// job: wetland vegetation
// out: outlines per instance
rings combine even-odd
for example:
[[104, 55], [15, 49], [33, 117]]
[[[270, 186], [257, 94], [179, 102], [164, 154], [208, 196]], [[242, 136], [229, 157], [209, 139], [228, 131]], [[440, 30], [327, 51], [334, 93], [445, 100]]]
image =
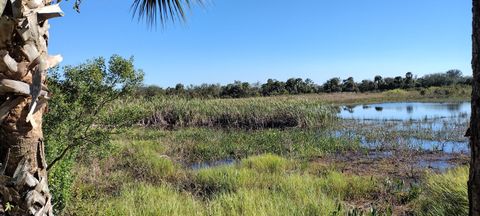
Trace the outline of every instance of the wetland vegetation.
[[[52, 75], [51, 87], [57, 94], [57, 99], [51, 102], [51, 111], [45, 120], [63, 122], [60, 128], [47, 128], [46, 140], [50, 163], [55, 162], [49, 173], [56, 211], [60, 215], [337, 215], [435, 215], [467, 211], [466, 185], [469, 148], [464, 136], [470, 115], [468, 98], [470, 90], [466, 85], [454, 85], [421, 89], [398, 89], [381, 92], [359, 93], [346, 92], [245, 98], [207, 99], [172, 96], [144, 97], [133, 94], [141, 79], [141, 74], [134, 70], [131, 61], [114, 56], [110, 62], [112, 69], [117, 63], [131, 71], [121, 75], [120, 82], [99, 84], [94, 88], [88, 87], [90, 82], [102, 83], [102, 79], [114, 80], [107, 71], [103, 77], [91, 68], [105, 68], [105, 60], [99, 59], [77, 67], [67, 68], [64, 79]], [[77, 107], [73, 109], [65, 101], [72, 101]]]

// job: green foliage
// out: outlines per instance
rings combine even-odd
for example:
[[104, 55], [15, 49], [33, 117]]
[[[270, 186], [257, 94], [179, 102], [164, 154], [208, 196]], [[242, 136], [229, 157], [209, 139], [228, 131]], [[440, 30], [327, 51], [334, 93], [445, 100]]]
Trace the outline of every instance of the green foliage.
[[455, 69], [442, 73], [428, 74], [418, 78], [411, 72], [407, 72], [404, 76], [384, 77], [378, 75], [373, 78], [373, 80], [365, 79], [360, 82], [355, 82], [353, 77], [349, 77], [342, 82], [341, 78], [337, 77], [329, 79], [322, 85], [315, 84], [312, 79], [290, 78], [286, 82], [273, 79], [268, 79], [266, 83], [256, 83], [252, 84], [245, 82], [237, 81], [223, 86], [219, 84], [213, 84], [191, 85], [187, 87], [181, 84], [177, 84], [176, 88], [170, 88], [163, 89], [157, 86], [146, 86], [138, 89], [138, 94], [148, 98], [167, 95], [188, 98], [241, 98], [261, 96], [296, 95], [301, 94], [347, 92], [362, 92], [385, 91], [397, 89], [415, 89], [421, 92], [421, 89], [433, 87], [445, 87], [453, 85], [460, 85], [471, 86], [472, 80], [471, 76], [463, 76], [461, 71]]
[[91, 155], [97, 155], [106, 154], [109, 150], [110, 135], [113, 131], [132, 124], [129, 118], [124, 118], [124, 113], [109, 109], [114, 100], [130, 95], [142, 82], [143, 74], [135, 70], [133, 64], [133, 59], [127, 59], [114, 55], [109, 59], [108, 63], [102, 58], [97, 58], [77, 66], [65, 66], [61, 72], [59, 68], [49, 71], [48, 84], [53, 97], [49, 104], [49, 110], [44, 120], [44, 128], [47, 160], [49, 164], [50, 183], [55, 193], [55, 204], [58, 210], [64, 208], [70, 194], [69, 190], [72, 180], [72, 169], [76, 159], [88, 161]]
[[468, 191], [467, 184], [469, 172], [469, 167], [462, 167], [447, 172], [443, 174], [430, 174], [427, 178], [420, 198], [418, 204], [416, 213], [419, 215], [468, 215]]
[[332, 78], [326, 82], [323, 86], [323, 91], [328, 93], [337, 92], [341, 92], [342, 90], [341, 84], [340, 82], [340, 78]]

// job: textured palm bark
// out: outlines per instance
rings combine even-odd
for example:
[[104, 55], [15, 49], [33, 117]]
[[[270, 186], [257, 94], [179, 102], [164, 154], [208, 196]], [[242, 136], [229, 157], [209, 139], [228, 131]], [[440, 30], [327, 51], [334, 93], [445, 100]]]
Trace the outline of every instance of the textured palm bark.
[[[59, 57], [48, 56], [47, 49], [49, 24], [48, 19], [62, 15], [58, 7], [52, 7], [50, 0], [0, 0], [0, 7], [2, 14], [0, 18], [0, 79], [1, 83], [0, 90], [0, 215], [52, 215], [51, 196], [48, 189], [47, 172], [44, 149], [42, 129], [42, 119], [46, 105], [45, 100], [47, 99], [45, 78], [47, 69], [57, 63]], [[13, 87], [5, 87], [4, 81], [14, 83]]]
[[472, 112], [470, 126], [471, 133], [470, 134], [471, 156], [470, 169], [470, 173], [468, 185], [469, 207], [469, 215], [474, 216], [480, 216], [480, 151], [480, 80], [480, 65], [478, 53], [480, 44], [480, 0], [473, 0], [473, 20], [472, 25], [473, 29], [472, 42], [472, 60], [473, 78], [472, 101]]

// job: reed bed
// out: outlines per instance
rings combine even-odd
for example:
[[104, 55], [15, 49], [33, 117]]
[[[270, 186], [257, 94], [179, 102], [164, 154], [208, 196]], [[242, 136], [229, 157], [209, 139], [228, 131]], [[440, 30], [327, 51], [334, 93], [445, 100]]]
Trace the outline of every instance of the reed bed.
[[147, 116], [140, 120], [140, 123], [145, 126], [151, 126], [165, 128], [198, 127], [232, 128], [251, 129], [278, 128], [283, 128], [298, 127], [302, 128], [317, 127], [325, 127], [332, 123], [336, 118], [337, 108], [327, 105], [318, 100], [310, 100], [302, 97], [294, 98], [273, 98], [222, 99], [205, 100], [195, 99], [190, 100], [186, 99], [158, 98], [152, 101], [147, 102], [143, 101], [131, 102], [129, 106], [143, 106], [143, 111]]

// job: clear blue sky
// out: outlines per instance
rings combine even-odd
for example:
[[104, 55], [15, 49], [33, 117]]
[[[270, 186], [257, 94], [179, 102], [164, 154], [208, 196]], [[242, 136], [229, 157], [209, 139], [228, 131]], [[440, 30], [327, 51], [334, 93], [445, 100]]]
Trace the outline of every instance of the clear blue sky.
[[131, 0], [84, 0], [79, 15], [72, 10], [72, 1], [61, 3], [66, 16], [51, 21], [50, 44], [50, 54], [63, 54], [64, 64], [77, 64], [93, 57], [103, 56], [108, 57], [112, 54], [135, 57], [136, 67], [145, 70], [145, 84], [156, 84], [164, 87], [182, 83], [186, 84], [219, 83], [223, 84], [238, 80], [251, 82], [264, 81], [269, 78], [284, 80], [291, 77], [311, 78], [317, 83], [323, 83], [327, 78], [352, 76], [358, 81], [378, 75], [387, 76], [404, 75], [408, 70], [419, 76], [429, 73], [441, 72], [454, 68], [460, 69], [466, 74], [471, 74], [470, 61], [471, 51], [471, 0], [269, 0], [214, 0], [205, 8], [195, 7], [190, 13], [186, 24], [169, 24], [164, 28], [151, 29], [145, 24], [132, 19], [130, 9]]

